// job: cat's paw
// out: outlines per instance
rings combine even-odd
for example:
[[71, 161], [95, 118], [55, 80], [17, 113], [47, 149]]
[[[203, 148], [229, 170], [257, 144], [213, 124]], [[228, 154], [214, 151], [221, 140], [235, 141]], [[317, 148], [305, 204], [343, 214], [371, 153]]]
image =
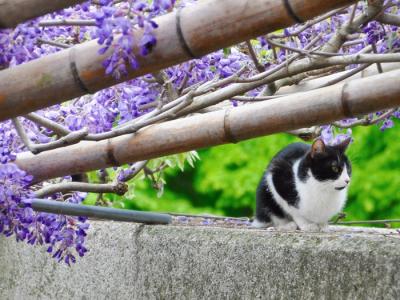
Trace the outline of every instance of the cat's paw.
[[267, 228], [271, 226], [271, 223], [263, 222], [256, 219], [253, 219], [255, 220], [251, 223], [250, 227], [255, 228]]
[[333, 230], [331, 229], [330, 228], [328, 224], [319, 224], [318, 227], [319, 225], [319, 230], [322, 232], [330, 232]]
[[297, 230], [298, 227], [296, 223], [294, 222], [289, 222], [289, 223], [282, 225], [277, 226], [276, 229], [279, 231], [292, 231]]
[[299, 225], [300, 229], [300, 230], [310, 232], [320, 232], [321, 230], [320, 226], [318, 224], [312, 223], [307, 223], [309, 224], [305, 224]]

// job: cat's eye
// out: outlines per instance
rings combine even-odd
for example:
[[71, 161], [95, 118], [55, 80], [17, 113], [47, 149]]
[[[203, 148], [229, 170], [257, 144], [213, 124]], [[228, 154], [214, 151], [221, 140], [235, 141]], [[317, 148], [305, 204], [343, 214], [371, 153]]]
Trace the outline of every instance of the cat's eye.
[[339, 171], [339, 168], [335, 165], [332, 165], [332, 171], [336, 173], [340, 172]]

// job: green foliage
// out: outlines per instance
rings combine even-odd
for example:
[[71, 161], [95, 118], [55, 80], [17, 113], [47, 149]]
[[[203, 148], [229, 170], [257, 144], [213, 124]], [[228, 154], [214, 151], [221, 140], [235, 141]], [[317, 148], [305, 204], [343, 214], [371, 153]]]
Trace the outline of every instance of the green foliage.
[[400, 168], [400, 158], [399, 160], [400, 149], [398, 128], [388, 129], [383, 134], [378, 128], [374, 126], [367, 128], [359, 128], [355, 133], [356, 140], [351, 147], [349, 151], [349, 155], [353, 163], [353, 175], [348, 204], [345, 210], [348, 215], [348, 219], [376, 219], [395, 218], [400, 216], [400, 178], [399, 174]]

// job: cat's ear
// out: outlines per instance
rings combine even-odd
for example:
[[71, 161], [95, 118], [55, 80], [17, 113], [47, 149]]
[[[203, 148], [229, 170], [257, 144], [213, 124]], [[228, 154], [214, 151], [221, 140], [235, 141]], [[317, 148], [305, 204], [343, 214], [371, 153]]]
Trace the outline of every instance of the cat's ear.
[[337, 149], [342, 152], [345, 152], [349, 145], [352, 139], [353, 138], [349, 137], [347, 138], [338, 144], [334, 146]]
[[317, 155], [324, 154], [326, 150], [326, 148], [325, 144], [322, 139], [318, 139], [316, 140], [315, 140], [311, 147], [311, 158], [315, 158]]

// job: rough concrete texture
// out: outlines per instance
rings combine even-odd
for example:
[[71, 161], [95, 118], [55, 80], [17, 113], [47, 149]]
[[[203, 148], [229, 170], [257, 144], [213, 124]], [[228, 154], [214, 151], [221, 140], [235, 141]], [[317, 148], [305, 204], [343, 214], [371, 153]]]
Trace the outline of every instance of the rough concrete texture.
[[200, 227], [148, 226], [99, 221], [92, 223], [88, 244], [90, 253], [70, 268], [56, 262], [42, 249], [15, 242], [12, 238], [0, 238], [0, 299], [187, 299], [400, 299], [400, 234], [389, 230], [359, 232], [311, 233], [292, 232], [288, 233], [261, 230]]

